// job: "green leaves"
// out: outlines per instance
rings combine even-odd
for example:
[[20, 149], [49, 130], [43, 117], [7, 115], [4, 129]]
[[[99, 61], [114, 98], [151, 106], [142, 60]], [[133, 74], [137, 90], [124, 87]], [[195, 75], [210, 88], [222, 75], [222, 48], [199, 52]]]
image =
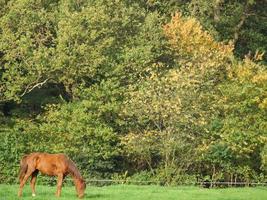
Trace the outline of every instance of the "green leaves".
[[[262, 20], [263, 7], [260, 1], [186, 1], [126, 1], [122, 0], [76, 1], [71, 0], [61, 1], [5, 0], [0, 2], [0, 139], [2, 141], [0, 149], [1, 169], [15, 173], [15, 168], [7, 169], [10, 163], [17, 162], [22, 154], [34, 151], [65, 152], [71, 156], [81, 167], [84, 171], [91, 171], [90, 176], [110, 176], [114, 172], [129, 171], [130, 175], [141, 170], [150, 170], [150, 174], [169, 183], [176, 182], [181, 174], [198, 174], [202, 176], [211, 175], [211, 179], [237, 177], [241, 180], [265, 170], [265, 161], [267, 90], [267, 79], [266, 66], [260, 61], [264, 59], [265, 24]], [[179, 9], [188, 16], [178, 13], [169, 19], [171, 13]], [[239, 59], [249, 51], [253, 52], [243, 60]], [[197, 17], [200, 21], [189, 15]]]
[[1, 27], [0, 48], [0, 52], [4, 52], [0, 62], [3, 70], [1, 85], [3, 85], [4, 90], [3, 92], [8, 100], [14, 99], [19, 100], [25, 94], [29, 92], [34, 88], [42, 85], [42, 82], [49, 78], [53, 77], [50, 75], [52, 55], [54, 55], [53, 44], [55, 30], [52, 24], [55, 24], [54, 13], [45, 10], [44, 5], [36, 3], [31, 4], [31, 1], [21, 1], [18, 3], [10, 3], [5, 15], [0, 20]]

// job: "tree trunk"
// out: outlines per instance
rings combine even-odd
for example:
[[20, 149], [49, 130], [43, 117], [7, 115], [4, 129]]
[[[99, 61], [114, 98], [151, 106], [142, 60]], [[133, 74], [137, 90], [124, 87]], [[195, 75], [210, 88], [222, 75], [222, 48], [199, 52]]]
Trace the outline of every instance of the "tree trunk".
[[236, 27], [234, 31], [233, 40], [234, 46], [239, 38], [240, 32], [240, 31], [242, 27], [246, 20], [248, 14], [249, 6], [249, 2], [247, 1], [244, 7], [242, 15], [239, 22]]
[[232, 188], [233, 182], [233, 174], [231, 172], [230, 179], [230, 185]]
[[217, 23], [220, 21], [221, 11], [220, 13], [221, 9], [221, 6], [224, 2], [224, 0], [215, 0], [214, 9], [214, 14], [213, 12], [214, 16], [214, 22]]
[[211, 189], [214, 185], [214, 182], [213, 184], [216, 173], [216, 168], [214, 164], [213, 167], [211, 168], [213, 168], [211, 182]]

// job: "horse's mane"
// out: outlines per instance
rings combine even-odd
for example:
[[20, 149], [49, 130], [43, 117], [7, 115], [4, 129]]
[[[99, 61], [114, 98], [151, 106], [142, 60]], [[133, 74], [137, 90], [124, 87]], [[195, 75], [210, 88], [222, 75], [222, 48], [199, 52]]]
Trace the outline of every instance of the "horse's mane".
[[77, 179], [84, 181], [78, 169], [72, 160], [68, 158], [68, 171], [71, 175], [72, 176]]

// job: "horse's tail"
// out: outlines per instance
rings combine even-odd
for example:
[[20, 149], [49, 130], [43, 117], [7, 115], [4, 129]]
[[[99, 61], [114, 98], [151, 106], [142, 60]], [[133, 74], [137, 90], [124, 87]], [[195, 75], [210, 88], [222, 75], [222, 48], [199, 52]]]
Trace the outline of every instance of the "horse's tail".
[[20, 165], [19, 178], [20, 183], [23, 179], [27, 171], [28, 167], [28, 165], [26, 161], [27, 156], [24, 156], [20, 162]]

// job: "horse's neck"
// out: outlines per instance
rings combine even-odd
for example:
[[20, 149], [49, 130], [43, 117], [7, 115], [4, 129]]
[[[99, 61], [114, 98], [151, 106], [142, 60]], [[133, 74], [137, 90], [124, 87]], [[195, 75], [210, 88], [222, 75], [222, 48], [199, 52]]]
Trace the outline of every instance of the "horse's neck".
[[74, 182], [79, 181], [83, 180], [82, 179], [82, 177], [80, 173], [76, 167], [75, 165], [71, 165], [70, 167], [69, 165], [69, 170], [68, 171], [69, 173], [72, 177], [74, 181]]
[[72, 177], [77, 178], [81, 178], [81, 176], [75, 164], [70, 160], [68, 162], [68, 171], [71, 175]]

